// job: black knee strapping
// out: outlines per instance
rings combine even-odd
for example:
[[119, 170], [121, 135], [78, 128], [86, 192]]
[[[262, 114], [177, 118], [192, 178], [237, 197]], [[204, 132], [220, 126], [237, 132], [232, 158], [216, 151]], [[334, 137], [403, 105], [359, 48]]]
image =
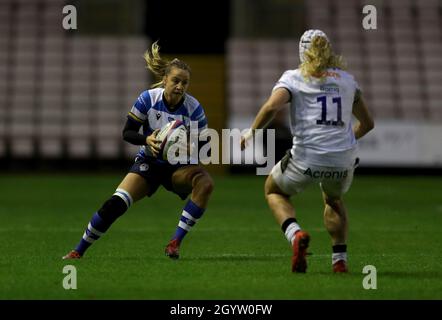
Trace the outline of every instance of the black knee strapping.
[[126, 212], [128, 208], [125, 202], [120, 197], [113, 195], [110, 199], [106, 201], [103, 205], [98, 211], [99, 216], [104, 220], [110, 222], [116, 221], [115, 220]]

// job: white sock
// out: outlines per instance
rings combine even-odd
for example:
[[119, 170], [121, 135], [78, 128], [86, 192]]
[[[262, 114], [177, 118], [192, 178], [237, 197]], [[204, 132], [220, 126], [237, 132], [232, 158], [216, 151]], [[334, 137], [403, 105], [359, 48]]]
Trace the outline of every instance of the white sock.
[[292, 222], [287, 228], [285, 232], [285, 235], [290, 244], [293, 244], [293, 242], [295, 238], [295, 233], [300, 230], [301, 230], [300, 226], [295, 222]]
[[337, 253], [332, 253], [332, 264], [334, 264], [338, 261], [341, 260], [345, 260], [343, 261], [347, 262], [347, 252], [341, 252]]

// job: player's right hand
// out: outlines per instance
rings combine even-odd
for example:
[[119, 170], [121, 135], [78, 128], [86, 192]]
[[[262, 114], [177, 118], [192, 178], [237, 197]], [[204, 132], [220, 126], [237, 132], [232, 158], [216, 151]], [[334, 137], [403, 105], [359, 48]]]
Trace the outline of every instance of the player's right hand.
[[249, 129], [246, 133], [241, 136], [240, 144], [241, 150], [242, 151], [246, 148], [247, 148], [250, 143], [249, 139], [253, 138], [254, 130], [255, 129]]
[[246, 138], [243, 136], [242, 136], [240, 141], [241, 151], [243, 151], [246, 147], [247, 146], [246, 143]]
[[158, 157], [158, 155], [160, 151], [160, 145], [161, 141], [156, 139], [156, 137], [160, 129], [155, 129], [157, 130], [153, 131], [151, 135], [149, 135], [146, 139], [146, 144], [149, 148], [151, 152], [154, 157]]

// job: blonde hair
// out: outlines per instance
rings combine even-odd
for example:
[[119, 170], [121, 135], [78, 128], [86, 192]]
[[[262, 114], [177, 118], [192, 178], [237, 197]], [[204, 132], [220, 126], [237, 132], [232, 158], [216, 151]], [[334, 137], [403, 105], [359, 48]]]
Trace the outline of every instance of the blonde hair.
[[312, 40], [310, 48], [304, 52], [304, 62], [300, 64], [301, 73], [305, 78], [314, 77], [321, 79], [325, 77], [324, 71], [328, 68], [334, 68], [345, 69], [345, 64], [341, 55], [337, 55], [334, 53], [328, 40], [324, 37], [319, 36], [315, 36]]
[[154, 75], [157, 81], [151, 85], [151, 88], [154, 88], [163, 86], [163, 77], [169, 73], [173, 67], [188, 71], [190, 75], [191, 69], [187, 64], [180, 60], [176, 58], [171, 61], [161, 58], [159, 53], [160, 47], [157, 43], [157, 41], [152, 44], [151, 50], [146, 51], [143, 56], [146, 62], [146, 68], [150, 70]]

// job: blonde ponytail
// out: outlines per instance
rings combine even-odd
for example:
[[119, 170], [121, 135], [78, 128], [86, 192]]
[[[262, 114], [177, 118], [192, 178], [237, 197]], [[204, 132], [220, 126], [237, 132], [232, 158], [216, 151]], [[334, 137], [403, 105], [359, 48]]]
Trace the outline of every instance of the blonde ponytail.
[[334, 68], [345, 69], [345, 64], [342, 57], [334, 53], [329, 42], [326, 38], [319, 36], [315, 36], [312, 40], [310, 48], [304, 52], [304, 62], [300, 64], [301, 73], [305, 78], [314, 77], [322, 79], [325, 75], [324, 71], [328, 68]]
[[160, 48], [157, 41], [153, 43], [150, 52], [148, 49], [144, 54], [144, 58], [146, 62], [146, 68], [150, 70], [156, 78], [156, 82], [150, 87], [154, 88], [162, 86], [162, 77], [166, 74], [166, 70], [170, 62], [161, 58], [159, 52]]
[[159, 51], [161, 47], [157, 44], [158, 40], [152, 44], [151, 50], [147, 50], [144, 54], [144, 58], [146, 62], [146, 68], [150, 70], [154, 75], [157, 81], [151, 85], [152, 88], [161, 87], [163, 84], [163, 77], [169, 73], [172, 67], [176, 67], [188, 71], [190, 74], [191, 70], [188, 65], [176, 58], [171, 61], [161, 58]]

